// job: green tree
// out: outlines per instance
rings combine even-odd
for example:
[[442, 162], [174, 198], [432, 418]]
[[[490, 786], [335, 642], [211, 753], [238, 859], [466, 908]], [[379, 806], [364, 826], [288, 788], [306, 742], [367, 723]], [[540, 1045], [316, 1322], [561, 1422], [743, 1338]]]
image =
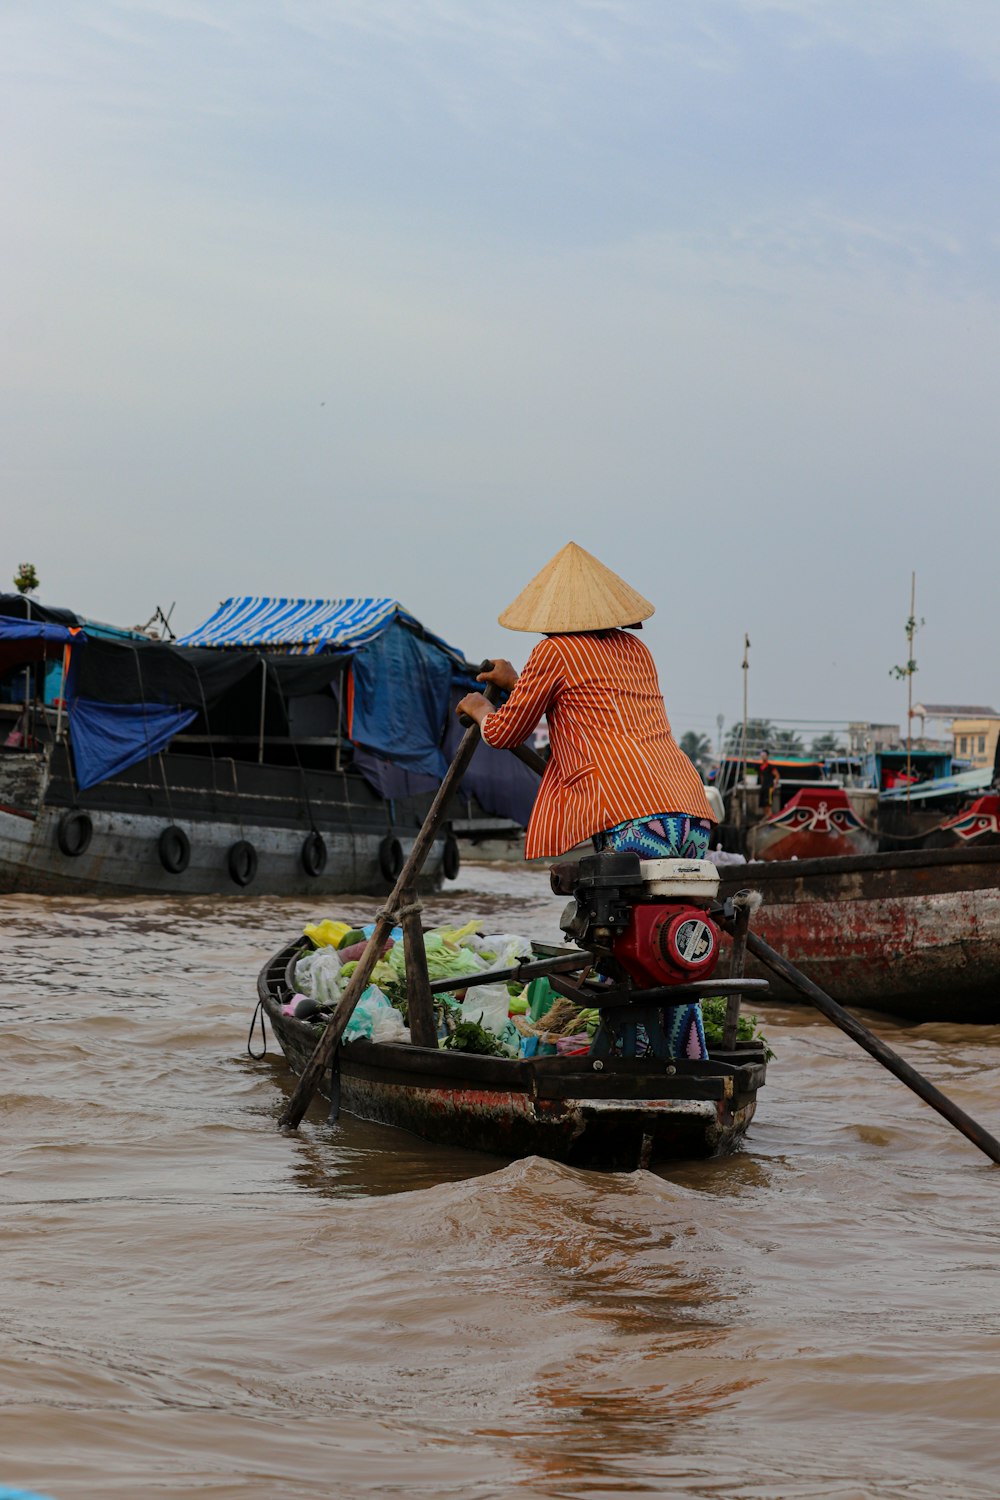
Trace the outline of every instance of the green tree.
[[[762, 750], [773, 750], [775, 737], [777, 732], [771, 720], [751, 718], [747, 720], [746, 745], [748, 757], [759, 755]], [[740, 755], [743, 741], [743, 726], [741, 721], [731, 725], [725, 739], [725, 751], [732, 755]]]
[[710, 739], [707, 735], [698, 733], [694, 731], [688, 731], [682, 737], [679, 743], [681, 749], [688, 757], [703, 776], [712, 758], [712, 747]]
[[39, 581], [37, 571], [32, 563], [20, 563], [13, 579], [14, 584], [21, 595], [26, 595], [39, 587]]
[[767, 748], [772, 756], [783, 756], [796, 757], [803, 756], [805, 752], [803, 743], [797, 732], [785, 729], [776, 730]]
[[813, 738], [811, 745], [811, 753], [816, 756], [827, 757], [844, 754], [845, 750], [837, 735], [829, 731]]

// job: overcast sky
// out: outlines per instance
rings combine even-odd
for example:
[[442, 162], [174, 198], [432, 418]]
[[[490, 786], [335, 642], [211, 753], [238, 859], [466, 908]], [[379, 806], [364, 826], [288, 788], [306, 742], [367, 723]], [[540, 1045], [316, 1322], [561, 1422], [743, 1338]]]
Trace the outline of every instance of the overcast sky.
[[230, 594], [391, 595], [471, 655], [507, 654], [520, 666], [533, 640], [497, 627], [497, 613], [569, 538], [589, 548], [657, 604], [647, 630], [677, 733], [740, 715], [742, 634], [751, 635], [750, 713], [801, 719], [900, 718], [906, 698], [889, 669], [904, 658], [911, 569], [918, 574], [917, 698], [1000, 704], [997, 640], [1000, 225], [1000, 6], [993, 0], [77, 0], [0, 2], [2, 507], [1, 588], [24, 559], [38, 566], [42, 600], [129, 625], [176, 601], [175, 627], [190, 630]]

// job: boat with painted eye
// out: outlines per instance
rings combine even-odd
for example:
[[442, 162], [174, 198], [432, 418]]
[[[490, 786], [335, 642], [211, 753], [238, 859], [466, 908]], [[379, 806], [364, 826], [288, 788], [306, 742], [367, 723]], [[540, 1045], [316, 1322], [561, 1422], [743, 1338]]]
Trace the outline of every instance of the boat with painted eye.
[[[734, 1050], [714, 1052], [708, 1060], [596, 1057], [589, 1054], [514, 1059], [361, 1039], [341, 1043], [335, 1083], [328, 1079], [320, 1090], [328, 1100], [335, 1089], [342, 1109], [361, 1118], [404, 1129], [436, 1143], [483, 1151], [508, 1158], [538, 1155], [575, 1165], [630, 1170], [659, 1161], [712, 1157], [733, 1151], [746, 1135], [766, 1073], [766, 1049], [762, 1041], [738, 1042]], [[258, 977], [258, 1001], [294, 1074], [299, 1074], [314, 1051], [320, 1033], [315, 1025], [285, 1014], [282, 1007], [294, 991], [294, 964], [312, 945], [302, 938], [288, 944], [265, 965]], [[535, 944], [536, 958], [553, 957], [564, 950]]]

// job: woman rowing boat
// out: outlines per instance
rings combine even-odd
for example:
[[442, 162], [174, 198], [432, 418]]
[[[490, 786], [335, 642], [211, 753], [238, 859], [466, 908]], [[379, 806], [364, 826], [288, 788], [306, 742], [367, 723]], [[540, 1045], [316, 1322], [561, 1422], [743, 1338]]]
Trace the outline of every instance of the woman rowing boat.
[[[598, 851], [633, 852], [645, 858], [704, 858], [715, 819], [698, 773], [673, 738], [652, 656], [633, 632], [655, 611], [652, 605], [585, 550], [569, 542], [498, 618], [508, 628], [542, 633], [520, 676], [508, 661], [500, 660], [478, 678], [510, 693], [506, 703], [496, 708], [480, 693], [468, 694], [457, 709], [477, 721], [484, 740], [496, 749], [522, 744], [544, 715], [548, 723], [551, 753], [528, 824], [525, 858], [558, 856], [590, 837]], [[707, 1058], [700, 1004], [667, 1007], [663, 1018], [673, 1055]]]
[[498, 618], [509, 629], [543, 634], [519, 675], [509, 661], [499, 660], [477, 680], [493, 683], [510, 694], [504, 705], [494, 708], [480, 692], [465, 696], [457, 709], [479, 722], [484, 741], [499, 749], [522, 743], [545, 715], [548, 723], [551, 754], [527, 828], [525, 858], [555, 857], [590, 837], [600, 851], [635, 852], [646, 858], [706, 856], [714, 817], [697, 770], [674, 741], [651, 653], [633, 633], [655, 607], [582, 548], [571, 542], [560, 551]]

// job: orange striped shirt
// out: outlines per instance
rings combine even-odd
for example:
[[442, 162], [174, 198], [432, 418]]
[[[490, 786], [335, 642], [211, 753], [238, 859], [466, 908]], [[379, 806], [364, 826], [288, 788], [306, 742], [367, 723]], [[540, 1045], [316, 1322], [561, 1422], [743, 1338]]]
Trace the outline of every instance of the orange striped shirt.
[[526, 837], [525, 858], [559, 855], [594, 834], [626, 821], [672, 812], [715, 821], [697, 770], [676, 744], [669, 725], [653, 659], [643, 643], [625, 630], [548, 636], [534, 647], [509, 699], [483, 721], [482, 735], [491, 746], [505, 748], [522, 743], [545, 714], [549, 724], [551, 753], [533, 809]]

